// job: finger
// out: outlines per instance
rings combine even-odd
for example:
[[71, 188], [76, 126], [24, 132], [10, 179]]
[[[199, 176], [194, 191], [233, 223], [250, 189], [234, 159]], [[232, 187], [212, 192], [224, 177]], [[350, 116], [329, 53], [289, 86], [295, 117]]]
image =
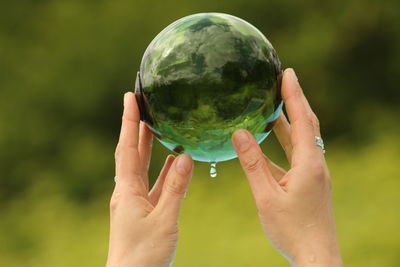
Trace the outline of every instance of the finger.
[[163, 167], [152, 189], [149, 194], [149, 201], [155, 206], [157, 205], [159, 198], [161, 194], [165, 179], [166, 176], [171, 166], [175, 159], [175, 155], [168, 155], [165, 162]]
[[286, 118], [286, 117], [283, 112], [281, 112], [275, 124], [273, 129], [278, 139], [278, 140], [285, 152], [285, 154], [289, 163], [291, 163], [292, 154], [291, 133], [290, 125]]
[[141, 161], [142, 174], [147, 191], [149, 187], [148, 172], [150, 162], [152, 150], [152, 142], [153, 140], [151, 131], [149, 129], [145, 123], [141, 121], [140, 123], [139, 140], [139, 153]]
[[232, 137], [232, 141], [239, 158], [241, 164], [248, 179], [255, 199], [258, 204], [264, 201], [266, 197], [270, 197], [275, 192], [279, 191], [278, 185], [269, 168], [264, 155], [262, 152], [260, 147], [250, 132], [240, 129], [235, 131]]
[[291, 129], [292, 159], [292, 166], [302, 164], [314, 158], [322, 155], [321, 150], [315, 144], [315, 135], [319, 126], [317, 118], [311, 109], [298, 82], [295, 72], [291, 69], [286, 69], [284, 73], [282, 85], [282, 97], [285, 103], [287, 113], [289, 117]]
[[282, 168], [269, 159], [265, 154], [264, 156], [266, 161], [269, 169], [270, 170], [272, 175], [278, 183], [282, 178], [286, 175], [286, 171]]
[[193, 167], [193, 161], [191, 157], [187, 154], [180, 154], [174, 161], [171, 166], [165, 179], [160, 198], [155, 210], [156, 213], [161, 213], [168, 217], [167, 221], [176, 222], [178, 217], [181, 204], [183, 198], [187, 189], [190, 179], [192, 175]]
[[139, 125], [140, 119], [140, 115], [136, 100], [132, 92], [127, 92], [124, 96], [124, 108], [121, 128], [119, 140], [119, 145], [122, 145], [135, 148], [137, 149], [138, 145]]
[[138, 194], [145, 194], [145, 189], [141, 175], [142, 175], [140, 163], [140, 158], [137, 147], [139, 124], [139, 112], [133, 93], [126, 93], [124, 96], [124, 107], [121, 130], [119, 140], [115, 154], [116, 166], [116, 176], [118, 176], [117, 184], [129, 184], [136, 190]]

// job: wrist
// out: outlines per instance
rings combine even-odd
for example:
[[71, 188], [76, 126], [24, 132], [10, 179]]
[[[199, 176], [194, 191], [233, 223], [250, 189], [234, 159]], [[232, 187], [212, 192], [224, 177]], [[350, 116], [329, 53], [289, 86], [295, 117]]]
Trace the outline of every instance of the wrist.
[[293, 267], [343, 267], [343, 265], [338, 245], [337, 247], [332, 247], [328, 249], [319, 248], [306, 250], [298, 254], [296, 258], [293, 261], [291, 265]]
[[141, 266], [145, 267], [149, 266], [152, 266], [149, 260], [143, 255], [139, 257], [138, 256], [137, 254], [133, 255], [128, 255], [130, 254], [122, 256], [116, 257], [109, 257], [107, 261], [106, 267], [122, 267]]
[[[140, 251], [138, 250], [133, 253], [127, 253], [123, 255], [108, 257], [106, 267], [130, 267], [134, 266], [147, 267], [168, 267], [173, 259], [169, 257], [162, 257], [162, 254], [152, 253], [149, 251]], [[157, 254], [159, 256], [153, 256]]]
[[148, 262], [140, 260], [134, 260], [130, 259], [126, 260], [117, 260], [111, 259], [107, 261], [106, 267], [122, 267], [141, 266], [145, 267], [150, 266], [154, 266], [149, 262]]
[[306, 259], [305, 259], [298, 261], [292, 263], [291, 266], [294, 267], [343, 267], [343, 265], [342, 261], [340, 257], [330, 258], [326, 258], [322, 259], [322, 258], [317, 259], [314, 255]]

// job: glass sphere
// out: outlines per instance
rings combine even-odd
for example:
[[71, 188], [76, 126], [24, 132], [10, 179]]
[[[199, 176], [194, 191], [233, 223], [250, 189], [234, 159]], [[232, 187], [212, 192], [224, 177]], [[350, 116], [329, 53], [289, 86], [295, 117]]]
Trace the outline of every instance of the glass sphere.
[[251, 131], [259, 144], [265, 139], [271, 130], [274, 122], [281, 111], [282, 103], [280, 92], [281, 69], [280, 62], [273, 47], [261, 32], [246, 21], [230, 15], [217, 13], [202, 13], [185, 17], [172, 23], [156, 36], [145, 51], [137, 78], [135, 91], [141, 113], [141, 118], [149, 127], [162, 144], [171, 150], [180, 153], [188, 153], [194, 160], [206, 162], [219, 162], [238, 157], [231, 143], [231, 136], [236, 129], [242, 128]]

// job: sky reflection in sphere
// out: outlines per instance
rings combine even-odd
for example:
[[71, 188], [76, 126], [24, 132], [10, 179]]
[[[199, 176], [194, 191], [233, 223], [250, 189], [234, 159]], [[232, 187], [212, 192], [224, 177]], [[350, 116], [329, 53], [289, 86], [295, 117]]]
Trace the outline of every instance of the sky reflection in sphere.
[[243, 128], [249, 130], [255, 137], [258, 143], [262, 142], [268, 135], [282, 107], [280, 92], [281, 66], [275, 51], [263, 34], [252, 25], [234, 16], [217, 13], [203, 13], [185, 17], [171, 24], [155, 37], [148, 47], [143, 57], [136, 86], [136, 95], [139, 101], [141, 117], [164, 146], [178, 153], [188, 153], [194, 160], [208, 162], [219, 162], [237, 157], [231, 142], [231, 135], [236, 129]]

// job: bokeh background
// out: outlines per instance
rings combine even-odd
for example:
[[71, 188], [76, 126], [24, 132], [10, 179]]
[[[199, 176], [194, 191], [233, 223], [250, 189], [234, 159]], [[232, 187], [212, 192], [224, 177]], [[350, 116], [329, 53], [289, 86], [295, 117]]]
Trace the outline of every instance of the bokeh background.
[[[136, 72], [145, 49], [155, 35], [174, 20], [189, 14], [214, 11], [232, 14], [245, 19], [260, 29], [275, 47], [284, 67], [294, 67], [305, 92], [320, 120], [333, 182], [333, 192], [338, 234], [345, 263], [349, 266], [400, 266], [400, 189], [400, 128], [399, 124], [400, 44], [399, 0], [360, 0], [302, 1], [278, 0], [167, 0], [163, 1], [127, 0], [67, 0], [20, 0], [16, 1], [0, 1], [0, 266], [50, 267], [59, 266], [103, 266], [106, 260], [108, 236], [108, 203], [114, 182], [114, 150], [119, 132], [123, 93], [133, 89]], [[210, 178], [208, 164], [196, 163], [194, 176], [180, 217], [180, 238], [174, 266], [288, 266], [286, 260], [269, 244], [260, 227], [248, 184], [237, 160], [218, 164], [218, 178]], [[272, 133], [262, 145], [266, 155], [285, 167], [289, 167], [275, 137]], [[153, 182], [169, 152], [155, 141], [150, 174]]]

